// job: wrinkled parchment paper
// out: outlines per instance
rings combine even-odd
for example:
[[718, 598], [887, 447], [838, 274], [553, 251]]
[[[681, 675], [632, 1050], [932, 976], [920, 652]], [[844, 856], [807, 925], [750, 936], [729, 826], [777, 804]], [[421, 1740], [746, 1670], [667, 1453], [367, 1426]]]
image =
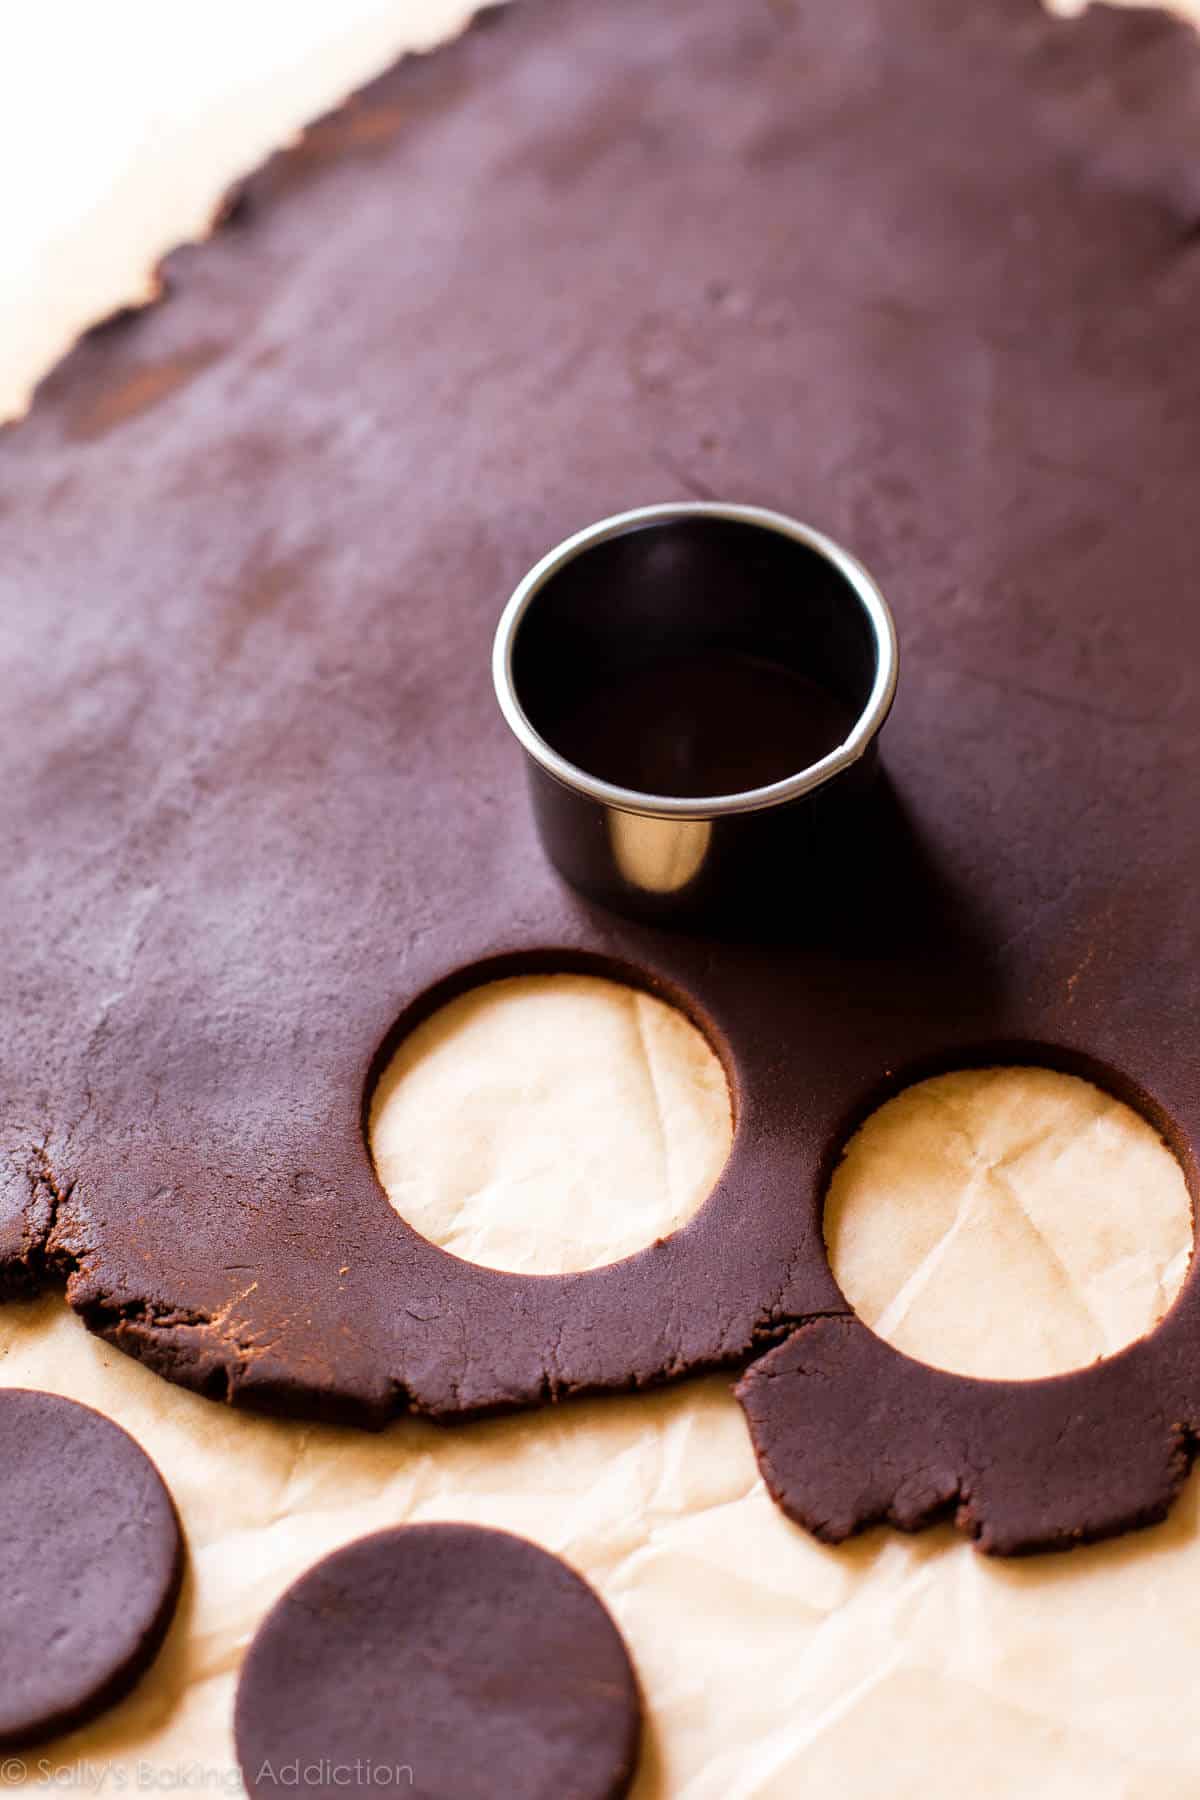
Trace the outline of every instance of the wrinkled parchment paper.
[[[758, 1478], [741, 1415], [721, 1378], [650, 1396], [574, 1404], [541, 1415], [453, 1429], [404, 1422], [380, 1436], [254, 1420], [176, 1390], [88, 1336], [56, 1298], [0, 1310], [0, 1381], [54, 1388], [95, 1405], [127, 1427], [157, 1460], [177, 1499], [191, 1546], [191, 1572], [180, 1615], [157, 1668], [109, 1719], [26, 1761], [27, 1780], [110, 1787], [233, 1786], [229, 1723], [238, 1660], [266, 1607], [316, 1557], [363, 1532], [403, 1520], [470, 1519], [524, 1532], [567, 1558], [596, 1584], [624, 1629], [644, 1683], [650, 1729], [638, 1800], [747, 1800], [827, 1789], [841, 1796], [1195, 1793], [1200, 1785], [1200, 1733], [1191, 1700], [1200, 1666], [1200, 1545], [1194, 1484], [1165, 1528], [1103, 1548], [1012, 1567], [986, 1563], [944, 1529], [910, 1541], [882, 1531], [836, 1551], [820, 1547], [777, 1512]], [[1177, 1165], [1144, 1123], [1082, 1083], [1035, 1070], [947, 1076], [897, 1100], [868, 1123], [839, 1176], [837, 1239], [867, 1314], [891, 1308], [909, 1348], [942, 1355], [937, 1261], [951, 1255], [974, 1303], [972, 1361], [995, 1374], [1018, 1347], [1026, 1371], [1093, 1356], [1113, 1343], [1113, 1323], [1092, 1293], [1130, 1292], [1118, 1315], [1126, 1331], [1151, 1322], [1187, 1260], [1188, 1208]], [[531, 1253], [518, 1221], [555, 1219], [554, 1262], [591, 1261], [603, 1219], [626, 1250], [702, 1200], [705, 1169], [729, 1144], [728, 1099], [711, 1048], [667, 1009], [608, 982], [568, 975], [496, 983], [429, 1023], [378, 1111], [377, 1130], [402, 1129], [408, 1194], [428, 1185], [423, 1223], [458, 1242]], [[589, 1177], [577, 1251], [558, 1199], [565, 1142]], [[1101, 1243], [1105, 1268], [1056, 1280], [1058, 1261]], [[1000, 1167], [990, 1224], [961, 1225]], [[459, 1205], [438, 1206], [452, 1140]], [[1040, 1211], [1053, 1235], [1007, 1227]], [[1019, 1309], [989, 1305], [998, 1290]]]
[[[318, 1556], [368, 1530], [410, 1519], [472, 1519], [522, 1532], [567, 1558], [597, 1586], [625, 1631], [645, 1688], [649, 1729], [636, 1800], [761, 1800], [828, 1791], [843, 1800], [971, 1795], [1135, 1800], [1200, 1794], [1200, 1483], [1191, 1481], [1166, 1526], [1064, 1557], [989, 1564], [942, 1527], [911, 1541], [884, 1530], [833, 1551], [782, 1519], [761, 1486], [740, 1414], [723, 1379], [455, 1430], [403, 1422], [379, 1437], [251, 1419], [180, 1392], [91, 1338], [55, 1298], [0, 1309], [0, 1382], [54, 1389], [94, 1405], [128, 1428], [156, 1459], [175, 1495], [189, 1541], [190, 1569], [178, 1617], [156, 1667], [128, 1700], [92, 1728], [0, 1764], [11, 1792], [239, 1792], [229, 1726], [238, 1662], [264, 1610]], [[1144, 1123], [1071, 1079], [1020, 1071], [946, 1077], [870, 1121], [839, 1175], [829, 1222], [837, 1269], [864, 1316], [912, 1353], [975, 1372], [1033, 1374], [1087, 1360], [1150, 1325], [1180, 1282], [1192, 1236], [1178, 1169]], [[540, 1238], [557, 1268], [625, 1251], [695, 1206], [728, 1138], [727, 1104], [705, 1044], [604, 984], [569, 979], [563, 993], [509, 983], [482, 1008], [489, 1058], [479, 1057], [480, 1002], [434, 1028], [391, 1096], [410, 1185], [395, 1196], [462, 1251], [533, 1268]], [[2, 196], [0, 411], [11, 411], [78, 325], [145, 289], [145, 270], [159, 249], [200, 227], [218, 192], [243, 166], [409, 42], [454, 27], [465, 9], [450, 1], [262, 0], [262, 11], [213, 0], [167, 55], [162, 34], [182, 28], [178, 9], [120, 0], [103, 11], [110, 42], [74, 59], [106, 97], [67, 133], [54, 113], [62, 167], [29, 197]], [[67, 0], [24, 11], [7, 64], [19, 119], [63, 78], [62, 42], [101, 28]], [[574, 1189], [584, 1229], [573, 1235], [559, 1204], [563, 1142], [588, 1174]], [[444, 1136], [471, 1131], [471, 1153], [449, 1167]], [[545, 1137], [546, 1157], [529, 1158], [518, 1111]], [[107, 190], [65, 167], [71, 155], [107, 174]]]
[[[376, 1168], [395, 1209], [427, 1237], [458, 1256], [495, 1268], [545, 1274], [591, 1268], [627, 1255], [682, 1226], [699, 1209], [727, 1158], [733, 1132], [728, 1087], [717, 1057], [678, 1010], [637, 991], [583, 975], [493, 983], [457, 998], [416, 1029], [395, 1055], [374, 1093], [368, 1130]], [[538, 1098], [549, 1067], [567, 1104], [543, 1105]], [[614, 1181], [609, 1125], [620, 1121], [620, 1176]]]

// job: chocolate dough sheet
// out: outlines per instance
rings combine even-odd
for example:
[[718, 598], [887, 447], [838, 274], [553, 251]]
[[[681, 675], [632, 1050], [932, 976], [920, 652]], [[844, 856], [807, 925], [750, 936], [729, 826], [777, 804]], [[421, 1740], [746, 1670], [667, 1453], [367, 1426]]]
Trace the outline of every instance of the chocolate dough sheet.
[[[648, 1687], [655, 1745], [643, 1774], [642, 1795], [782, 1795], [823, 1776], [847, 1794], [877, 1794], [882, 1767], [895, 1794], [952, 1792], [968, 1779], [983, 1793], [1191, 1794], [1200, 1756], [1187, 1720], [1199, 1647], [1187, 1604], [1197, 1518], [1191, 1489], [1164, 1529], [1055, 1564], [1003, 1569], [984, 1565], [942, 1532], [911, 1543], [882, 1533], [833, 1553], [814, 1545], [777, 1515], [758, 1485], [740, 1419], [721, 1381], [634, 1400], [586, 1404], [452, 1435], [404, 1424], [380, 1439], [230, 1415], [162, 1382], [89, 1337], [53, 1297], [0, 1312], [0, 1379], [64, 1390], [118, 1418], [153, 1453], [182, 1503], [194, 1564], [180, 1619], [155, 1677], [101, 1728], [55, 1749], [55, 1768], [79, 1770], [89, 1758], [134, 1780], [139, 1767], [229, 1770], [228, 1723], [234, 1667], [257, 1620], [286, 1584], [333, 1544], [405, 1517], [475, 1517], [529, 1532], [588, 1572], [618, 1612]], [[1130, 1191], [1112, 1197], [1115, 1242], [1161, 1268], [1164, 1287], [1186, 1245], [1170, 1230], [1157, 1245], [1127, 1227], [1148, 1204]], [[982, 1291], [995, 1267], [983, 1245], [973, 1269]], [[1046, 1279], [1048, 1355], [1054, 1348], [1053, 1279]], [[1026, 1197], [1039, 1189], [1036, 1160], [1022, 1170]], [[614, 1196], [622, 1192], [620, 1140], [613, 1146]], [[886, 1296], [889, 1271], [881, 1267], [875, 1291]], [[1073, 1320], [1067, 1353], [1080, 1354]]]

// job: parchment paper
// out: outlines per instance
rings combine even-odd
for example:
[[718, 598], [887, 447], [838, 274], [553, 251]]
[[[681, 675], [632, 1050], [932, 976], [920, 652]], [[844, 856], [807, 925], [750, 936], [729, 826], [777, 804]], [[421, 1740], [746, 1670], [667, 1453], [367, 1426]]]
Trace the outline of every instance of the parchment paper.
[[[911, 1542], [885, 1531], [833, 1552], [783, 1520], [759, 1482], [740, 1413], [718, 1378], [653, 1396], [571, 1405], [547, 1414], [455, 1430], [403, 1423], [380, 1437], [252, 1420], [175, 1390], [94, 1340], [52, 1299], [0, 1311], [0, 1381], [56, 1388], [99, 1407], [134, 1433], [160, 1464], [184, 1516], [193, 1566], [180, 1618], [157, 1668], [118, 1712], [28, 1763], [27, 1781], [132, 1788], [233, 1784], [229, 1721], [237, 1663], [258, 1620], [280, 1591], [323, 1552], [365, 1531], [407, 1519], [467, 1518], [520, 1530], [565, 1556], [597, 1585], [625, 1630], [644, 1683], [651, 1731], [638, 1797], [737, 1800], [830, 1789], [845, 1796], [1049, 1793], [1123, 1796], [1194, 1792], [1200, 1781], [1200, 1728], [1190, 1718], [1200, 1639], [1190, 1575], [1200, 1581], [1194, 1490], [1164, 1529], [1108, 1547], [1014, 1568], [985, 1563], [944, 1529]], [[1055, 1284], [1037, 1233], [963, 1232], [945, 1214], [957, 1174], [1008, 1158], [1007, 1180], [1027, 1207], [1046, 1209], [1061, 1243], [1110, 1245], [1112, 1271], [1130, 1259], [1158, 1277], [1136, 1288], [1152, 1318], [1186, 1257], [1187, 1207], [1177, 1166], [1143, 1123], [1072, 1079], [1022, 1071], [950, 1076], [876, 1116], [848, 1160], [840, 1229], [874, 1310], [907, 1288], [908, 1347], [940, 1352], [938, 1308], [912, 1293], [914, 1269], [958, 1243], [957, 1274], [977, 1300], [974, 1358], [994, 1372], [1011, 1352], [1014, 1320], [987, 1307], [989, 1291], [1028, 1292], [1029, 1331], [1014, 1328], [1028, 1366], [1106, 1347], [1101, 1326], [1084, 1342], [1073, 1283]], [[560, 1184], [556, 1160], [523, 1157], [514, 1119], [573, 1141], [591, 1175], [595, 1205], [581, 1214], [587, 1256], [602, 1207], [625, 1248], [655, 1231], [673, 1157], [696, 1170], [728, 1141], [728, 1100], [712, 1080], [714, 1054], [690, 1026], [631, 1031], [631, 996], [605, 981], [545, 977], [499, 984], [438, 1023], [403, 1067], [420, 1105], [405, 1109], [408, 1171], [441, 1174], [446, 1136], [466, 1132], [489, 1178], [465, 1189], [448, 1233], [477, 1232], [490, 1213], [543, 1218]], [[874, 1232], [873, 1213], [900, 1195], [910, 1236]], [[656, 1104], [662, 1084], [694, 1094], [690, 1109]], [[595, 1104], [606, 1083], [613, 1098], [640, 1091], [645, 1106]], [[657, 1152], [647, 1160], [648, 1107]], [[565, 1219], [552, 1242], [570, 1245]]]
[[205, 232], [221, 195], [235, 179], [407, 49], [424, 49], [460, 29], [475, 7], [470, 0], [211, 0], [196, 6], [162, 4], [158, 0], [41, 0], [3, 7], [0, 77], [0, 420], [24, 410], [34, 383], [84, 328], [122, 306], [152, 297], [154, 264], [174, 245]]
[[[910, 1541], [884, 1530], [837, 1550], [822, 1549], [780, 1516], [760, 1485], [741, 1416], [722, 1379], [452, 1431], [405, 1422], [380, 1436], [254, 1420], [180, 1392], [89, 1337], [56, 1297], [0, 1310], [0, 1382], [51, 1388], [95, 1405], [127, 1427], [157, 1460], [181, 1508], [191, 1565], [179, 1616], [157, 1665], [135, 1694], [95, 1727], [0, 1766], [12, 1792], [239, 1792], [228, 1727], [238, 1662], [258, 1621], [280, 1591], [324, 1552], [368, 1530], [407, 1519], [474, 1519], [523, 1532], [563, 1555], [595, 1583], [624, 1629], [645, 1686], [649, 1732], [637, 1800], [754, 1800], [828, 1791], [848, 1800], [917, 1796], [1191, 1797], [1200, 1792], [1200, 1485], [1192, 1481], [1166, 1526], [1065, 1557], [1008, 1565], [985, 1562], [943, 1528]], [[865, 1133], [843, 1174], [834, 1226], [838, 1266], [862, 1313], [918, 1355], [995, 1374], [1018, 1322], [1024, 1374], [1080, 1362], [1150, 1324], [1180, 1280], [1191, 1239], [1176, 1166], [1144, 1125], [1073, 1082], [1028, 1072], [957, 1076], [952, 1091], [912, 1096]], [[113, 181], [106, 196], [92, 180], [86, 233], [53, 182], [17, 207], [6, 186], [0, 407], [15, 405], [78, 324], [139, 291], [154, 253], [199, 226], [218, 192], [241, 167], [413, 38], [453, 24], [456, 5], [263, 4], [270, 27], [224, 0], [203, 10], [207, 72], [191, 85], [187, 46], [164, 56], [149, 2], [121, 0], [104, 14], [129, 54], [104, 56], [106, 98], [64, 142]], [[510, 989], [490, 1042], [522, 1071], [518, 1105], [553, 1110], [553, 1133], [594, 1157], [583, 1257], [603, 1255], [603, 1230], [623, 1251], [689, 1201], [681, 1167], [701, 1182], [729, 1129], [707, 1051], [689, 1031], [667, 1032], [652, 1061], [630, 1026], [627, 997], [575, 990], [548, 1028], [528, 1031], [530, 997]], [[519, 1141], [499, 1115], [484, 1146], [492, 1198], [445, 1214], [494, 1258], [534, 1255], [520, 1220], [548, 1216], [554, 1166], [512, 1168], [502, 1140]], [[61, 77], [63, 35], [86, 31], [85, 10], [48, 3], [26, 11], [7, 70], [20, 131], [43, 67]], [[415, 1067], [440, 1136], [471, 1115], [479, 1071], [451, 1029]], [[438, 1175], [440, 1150], [409, 1121], [404, 1138], [415, 1180]], [[155, 146], [117, 178], [112, 136]], [[627, 1111], [597, 1104], [597, 1093], [638, 1090], [643, 1101]], [[568, 1230], [552, 1238], [557, 1267], [573, 1254]], [[665, 1078], [681, 1104], [652, 1103]]]

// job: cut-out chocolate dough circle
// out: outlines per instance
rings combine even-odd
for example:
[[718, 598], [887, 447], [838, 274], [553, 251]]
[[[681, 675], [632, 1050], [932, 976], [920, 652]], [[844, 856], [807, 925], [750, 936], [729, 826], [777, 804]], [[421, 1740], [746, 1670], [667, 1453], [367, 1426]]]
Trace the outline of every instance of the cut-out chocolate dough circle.
[[[824, 1210], [824, 1234], [833, 1272], [856, 1315], [880, 1337], [909, 1356], [948, 1372], [986, 1378], [1031, 1379], [1083, 1368], [1152, 1330], [1178, 1295], [1193, 1249], [1192, 1209], [1180, 1164], [1146, 1119], [1093, 1084], [1055, 1070], [1023, 1066], [954, 1071], [916, 1084], [885, 1102], [851, 1137], [830, 1183]], [[979, 1330], [981, 1317], [999, 1329]]]
[[182, 1573], [182, 1539], [171, 1499], [153, 1463], [127, 1433], [92, 1409], [56, 1395], [24, 1388], [0, 1390], [0, 1750], [35, 1744], [94, 1716], [124, 1696], [154, 1659], [173, 1615]]
[[369, 1143], [380, 1181], [400, 1216], [432, 1242], [478, 1265], [539, 1275], [609, 1264], [682, 1227], [702, 1207], [727, 1158], [731, 1133], [729, 1090], [719, 1059], [701, 1032], [675, 1008], [626, 985], [582, 975], [539, 975], [488, 984], [458, 996], [405, 1036], [374, 1089], [369, 1112]]
[[[848, 0], [834, 8], [697, 0], [523, 0], [445, 51], [401, 64], [249, 180], [228, 230], [167, 263], [168, 302], [83, 342], [43, 385], [29, 418], [0, 441], [4, 917], [2, 1263], [11, 1288], [59, 1266], [87, 1323], [167, 1376], [242, 1405], [376, 1422], [409, 1405], [446, 1418], [735, 1364], [816, 1314], [801, 1342], [835, 1373], [856, 1333], [821, 1246], [821, 1198], [833, 1156], [882, 1083], [1039, 1043], [1167, 1121], [1187, 1167], [1200, 1134], [1200, 1069], [1195, 1054], [1200, 716], [1190, 697], [1200, 623], [1189, 609], [1200, 416], [1197, 95], [1200, 48], [1189, 28], [1144, 11], [1055, 20], [1033, 0]], [[514, 750], [490, 696], [487, 649], [503, 598], [549, 544], [600, 515], [681, 492], [726, 494], [807, 518], [864, 557], [897, 613], [906, 667], [883, 747], [888, 776], [846, 862], [780, 869], [792, 940], [718, 945], [607, 919], [563, 891], [538, 855]], [[405, 1009], [492, 974], [575, 966], [639, 981], [696, 1016], [727, 1055], [739, 1116], [731, 1158], [707, 1206], [663, 1245], [583, 1275], [525, 1278], [464, 1266], [404, 1228], [373, 1177], [360, 1111], [379, 1047]], [[1089, 1394], [1109, 1394], [1088, 1454], [1121, 1437], [1124, 1369], [1170, 1432], [1200, 1429], [1200, 1282], [1195, 1265], [1171, 1315], [1146, 1342], [1040, 1393], [1051, 1445]], [[1142, 1517], [1098, 1495], [1096, 1465], [1060, 1463], [1058, 1513], [1084, 1528]], [[969, 1384], [973, 1455], [987, 1436], [995, 1384]], [[1159, 1510], [1172, 1485], [1152, 1455], [1141, 1472]], [[863, 1366], [883, 1379], [893, 1354], [872, 1343]], [[858, 1389], [844, 1429], [872, 1412]]]
[[629, 1790], [637, 1757], [642, 1712], [637, 1680], [619, 1631], [593, 1590], [563, 1562], [523, 1538], [461, 1523], [402, 1526], [360, 1540], [324, 1559], [286, 1592], [259, 1629], [242, 1670], [235, 1709], [236, 1753], [251, 1800], [277, 1792], [283, 1767], [296, 1766], [300, 1792], [336, 1793], [350, 1781], [339, 1769], [374, 1770], [359, 1786], [406, 1783], [428, 1800], [487, 1800], [498, 1794], [522, 1795], [522, 1800], [620, 1800]]

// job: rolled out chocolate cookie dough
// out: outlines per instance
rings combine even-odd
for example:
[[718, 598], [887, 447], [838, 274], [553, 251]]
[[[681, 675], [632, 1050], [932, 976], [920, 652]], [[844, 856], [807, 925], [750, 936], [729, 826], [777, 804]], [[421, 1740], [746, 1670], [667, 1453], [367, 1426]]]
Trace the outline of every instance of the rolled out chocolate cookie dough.
[[[1200, 1140], [1196, 997], [1200, 714], [1195, 705], [1194, 473], [1200, 453], [1199, 50], [1188, 28], [1147, 12], [1051, 19], [1035, 1], [522, 0], [442, 53], [402, 63], [250, 178], [214, 240], [168, 260], [166, 303], [88, 337], [43, 385], [30, 417], [0, 442], [2, 910], [14, 976], [0, 996], [0, 1266], [13, 1289], [57, 1268], [88, 1325], [170, 1378], [239, 1405], [377, 1424], [405, 1408], [450, 1419], [742, 1364], [820, 1318], [787, 1368], [788, 1392], [841, 1364], [854, 1324], [821, 1245], [821, 1195], [846, 1132], [907, 1077], [966, 1062], [1032, 1059], [1091, 1076], [1145, 1110], [1184, 1150]], [[708, 494], [773, 506], [828, 530], [872, 567], [899, 618], [905, 679], [883, 742], [887, 779], [844, 864], [780, 868], [790, 932], [767, 944], [661, 936], [602, 915], [562, 889], [538, 855], [514, 752], [490, 696], [487, 645], [505, 595], [548, 545], [597, 517], [640, 502]], [[709, 1033], [728, 1067], [739, 1117], [730, 1159], [706, 1206], [681, 1230], [614, 1266], [537, 1280], [459, 1263], [405, 1227], [380, 1191], [361, 1129], [374, 1077], [402, 1033], [476, 981], [534, 969], [614, 974], [675, 1001]], [[1200, 1429], [1200, 1280], [1194, 1270], [1164, 1330], [1132, 1349], [1144, 1399], [1170, 1359], [1172, 1422]], [[1121, 1511], [1067, 1463], [1034, 1539], [1137, 1522], [1174, 1489], [1151, 1457], [1138, 1503]], [[961, 1384], [972, 1427], [945, 1446], [953, 1466], [988, 1434], [993, 1384]], [[1064, 1425], [1106, 1366], [1054, 1386]], [[828, 1511], [849, 1526], [886, 1508], [873, 1486], [848, 1509]]]
[[0, 1750], [32, 1745], [86, 1720], [122, 1698], [154, 1659], [173, 1615], [182, 1572], [182, 1540], [171, 1498], [151, 1460], [123, 1430], [91, 1409], [49, 1392], [0, 1388]]
[[604, 1607], [583, 1580], [547, 1551], [508, 1533], [461, 1524], [403, 1526], [365, 1538], [329, 1556], [288, 1590], [261, 1626], [244, 1665], [237, 1696], [235, 1730], [239, 1764], [251, 1800], [265, 1800], [286, 1780], [305, 1793], [332, 1794], [347, 1786], [393, 1785], [427, 1800], [491, 1800], [502, 1793], [528, 1800], [622, 1800], [632, 1781], [641, 1726], [637, 1681], [620, 1635]]

